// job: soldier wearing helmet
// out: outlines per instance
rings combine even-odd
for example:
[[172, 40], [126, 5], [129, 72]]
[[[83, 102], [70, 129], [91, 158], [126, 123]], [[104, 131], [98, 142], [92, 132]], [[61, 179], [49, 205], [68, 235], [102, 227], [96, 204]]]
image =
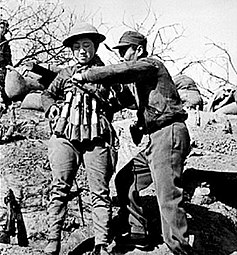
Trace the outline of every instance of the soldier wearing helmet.
[[[51, 255], [59, 254], [61, 234], [68, 200], [68, 196], [80, 164], [83, 162], [87, 173], [87, 177], [90, 189], [92, 205], [92, 217], [94, 225], [95, 241], [95, 246], [93, 254], [109, 254], [108, 247], [110, 241], [109, 230], [109, 225], [111, 218], [111, 202], [109, 194], [109, 182], [114, 171], [114, 164], [116, 157], [117, 139], [115, 132], [111, 123], [114, 112], [122, 107], [120, 102], [110, 97], [111, 93], [109, 86], [98, 84], [83, 84], [83, 88], [78, 84], [73, 83], [71, 79], [73, 75], [84, 72], [88, 69], [97, 66], [103, 66], [104, 64], [96, 53], [100, 43], [105, 40], [105, 36], [99, 33], [95, 27], [86, 23], [81, 23], [72, 34], [63, 41], [64, 46], [71, 48], [76, 64], [68, 67], [62, 70], [51, 84], [47, 90], [43, 92], [42, 101], [45, 111], [46, 116], [52, 124], [54, 132], [49, 142], [49, 159], [52, 172], [52, 186], [50, 203], [48, 208], [49, 222], [49, 242], [45, 249], [45, 253]], [[58, 100], [65, 100], [62, 109], [57, 103]]]
[[5, 37], [6, 33], [9, 32], [9, 25], [7, 21], [7, 20], [0, 18], [0, 114], [4, 112], [7, 108], [7, 106], [9, 102], [9, 100], [6, 95], [5, 90], [5, 85], [6, 67], [8, 65], [12, 65], [11, 49]]

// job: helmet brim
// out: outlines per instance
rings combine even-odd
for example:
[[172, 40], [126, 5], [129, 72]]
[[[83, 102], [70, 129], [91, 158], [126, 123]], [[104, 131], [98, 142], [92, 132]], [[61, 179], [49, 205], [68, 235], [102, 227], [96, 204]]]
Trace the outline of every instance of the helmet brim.
[[71, 47], [74, 42], [78, 39], [83, 38], [88, 38], [92, 40], [94, 42], [100, 43], [104, 41], [106, 38], [105, 36], [99, 33], [85, 32], [78, 34], [77, 33], [73, 34], [68, 37], [63, 41], [63, 45], [66, 47]]

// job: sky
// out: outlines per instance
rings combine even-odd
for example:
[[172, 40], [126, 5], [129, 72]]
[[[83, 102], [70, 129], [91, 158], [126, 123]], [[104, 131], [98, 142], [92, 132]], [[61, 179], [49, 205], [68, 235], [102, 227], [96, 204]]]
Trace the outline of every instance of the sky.
[[[210, 50], [210, 43], [214, 42], [227, 50], [231, 56], [233, 64], [237, 70], [237, 0], [31, 0], [34, 4], [38, 2], [41, 4], [45, 1], [50, 1], [55, 2], [57, 1], [72, 11], [74, 10], [78, 17], [88, 17], [88, 21], [98, 28], [99, 32], [103, 33], [106, 37], [105, 43], [111, 47], [117, 44], [120, 37], [128, 28], [122, 24], [123, 20], [127, 25], [134, 26], [135, 23], [141, 24], [145, 19], [144, 27], [149, 29], [154, 21], [153, 12], [157, 19], [157, 28], [174, 24], [180, 24], [185, 30], [184, 35], [176, 43], [172, 53], [172, 59], [180, 59], [174, 63], [165, 63], [172, 76], [176, 74], [190, 61], [207, 58], [211, 56], [216, 56], [221, 53], [215, 47], [215, 51]], [[102, 43], [98, 52], [103, 61], [107, 64], [111, 61], [111, 54]], [[198, 82], [210, 82], [203, 79], [203, 73], [193, 67], [188, 74]], [[232, 83], [237, 85], [237, 75], [230, 67], [230, 79]], [[222, 68], [211, 67], [214, 71], [223, 72]], [[148, 38], [148, 44], [151, 44], [152, 38]], [[151, 12], [146, 20], [149, 8]], [[3, 2], [13, 2], [10, 0], [3, 0]], [[98, 26], [103, 22], [104, 26]], [[25, 0], [17, 0], [21, 2]]]
[[[81, 13], [84, 9], [86, 13], [96, 13], [93, 23], [96, 27], [96, 17], [98, 17], [98, 25], [101, 19], [113, 29], [107, 31], [101, 27], [100, 33], [106, 33], [106, 43], [110, 46], [114, 46], [118, 41], [122, 34], [127, 28], [121, 25], [124, 18], [127, 23], [132, 24], [133, 21], [140, 22], [146, 17], [148, 5], [158, 18], [158, 26], [161, 27], [176, 23], [181, 24], [185, 30], [184, 38], [181, 40], [176, 49], [177, 55], [181, 56], [186, 56], [191, 59], [207, 55], [207, 49], [206, 43], [215, 42], [228, 50], [232, 57], [234, 63], [237, 69], [237, 0], [61, 0], [68, 7], [76, 10], [76, 13]], [[148, 28], [152, 20], [147, 20], [145, 24]], [[237, 75], [233, 75], [233, 80], [237, 85]]]

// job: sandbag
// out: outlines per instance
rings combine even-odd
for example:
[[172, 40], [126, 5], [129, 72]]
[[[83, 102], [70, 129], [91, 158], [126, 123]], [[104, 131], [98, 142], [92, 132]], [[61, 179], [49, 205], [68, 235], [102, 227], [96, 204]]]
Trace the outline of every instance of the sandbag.
[[184, 106], [188, 107], [189, 108], [193, 108], [195, 109], [198, 104], [200, 110], [201, 110], [203, 106], [203, 102], [201, 96], [199, 92], [194, 90], [190, 90], [184, 89], [186, 90], [181, 89], [183, 90], [178, 90], [178, 92], [180, 96], [182, 102]]
[[44, 111], [41, 98], [42, 91], [34, 91], [36, 92], [32, 92], [26, 95], [22, 103], [21, 104], [21, 108], [24, 109], [36, 110], [40, 111]]
[[7, 71], [5, 81], [5, 91], [10, 100], [15, 101], [22, 101], [24, 98], [30, 91], [35, 90], [42, 90], [44, 89], [43, 85], [38, 82], [37, 80], [30, 77], [25, 77], [20, 74], [15, 68], [11, 67], [7, 69]]
[[213, 96], [209, 101], [206, 108], [207, 111], [211, 111], [215, 112], [220, 109], [229, 104], [234, 103], [232, 102], [237, 102], [235, 96], [236, 98], [236, 90], [231, 88], [225, 87], [223, 89], [223, 87], [219, 89], [218, 89]]
[[203, 110], [203, 100], [201, 96], [200, 92], [194, 80], [191, 78], [185, 75], [177, 75], [173, 77], [173, 80], [175, 84], [181, 99], [183, 105], [189, 109], [196, 109], [197, 107], [198, 106], [200, 110]]
[[7, 71], [5, 79], [5, 91], [7, 96], [13, 101], [19, 101], [23, 99], [24, 97], [28, 92], [28, 90], [26, 86], [26, 82], [22, 75], [15, 69], [12, 67], [13, 68], [8, 68]]
[[179, 90], [182, 89], [187, 90], [185, 89], [192, 90], [196, 90], [198, 91], [197, 85], [196, 85], [195, 81], [191, 78], [185, 75], [177, 75], [173, 77], [173, 80], [175, 84], [177, 89]]

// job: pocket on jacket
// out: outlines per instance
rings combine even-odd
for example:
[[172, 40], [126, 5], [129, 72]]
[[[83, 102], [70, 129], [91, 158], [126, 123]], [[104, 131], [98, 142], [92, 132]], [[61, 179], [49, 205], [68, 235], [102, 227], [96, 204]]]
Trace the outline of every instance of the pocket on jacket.
[[145, 127], [146, 133], [149, 133], [156, 129], [159, 124], [159, 118], [162, 114], [162, 112], [155, 108], [150, 106], [147, 106], [144, 110], [144, 115]]

